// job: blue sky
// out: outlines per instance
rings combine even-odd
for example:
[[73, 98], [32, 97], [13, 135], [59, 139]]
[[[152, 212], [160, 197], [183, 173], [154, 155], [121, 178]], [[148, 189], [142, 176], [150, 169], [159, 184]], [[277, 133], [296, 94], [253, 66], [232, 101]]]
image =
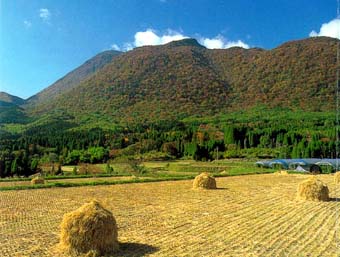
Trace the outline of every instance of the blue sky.
[[162, 44], [174, 39], [193, 37], [209, 48], [227, 48], [232, 46], [274, 48], [287, 41], [321, 35], [340, 37], [340, 20], [336, 19], [337, 0], [242, 0], [192, 0], [91, 0], [0, 0], [0, 90], [25, 98], [31, 96], [51, 84], [101, 51], [109, 49], [117, 49], [124, 51], [147, 44]]

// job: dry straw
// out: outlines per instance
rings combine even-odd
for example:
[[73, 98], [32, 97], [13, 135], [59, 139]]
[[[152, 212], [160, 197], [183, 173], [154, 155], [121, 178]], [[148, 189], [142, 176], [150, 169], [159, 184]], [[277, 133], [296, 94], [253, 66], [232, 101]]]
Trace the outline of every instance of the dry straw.
[[195, 177], [193, 184], [193, 188], [196, 189], [216, 189], [216, 179], [209, 175], [209, 173], [204, 172], [199, 175]]
[[308, 179], [301, 182], [298, 187], [297, 198], [297, 200], [318, 201], [329, 201], [329, 190], [327, 186], [323, 182], [318, 179], [314, 177]]
[[31, 180], [31, 185], [42, 184], [46, 183], [45, 182], [44, 178], [39, 176], [35, 177]]
[[275, 174], [282, 175], [288, 175], [289, 174], [287, 170], [281, 170], [276, 172], [275, 173]]
[[340, 171], [337, 171], [334, 175], [334, 181], [337, 185], [338, 184], [340, 183]]
[[61, 234], [59, 248], [65, 252], [72, 256], [79, 256], [83, 255], [88, 256], [101, 256], [111, 254], [119, 249], [117, 226], [115, 218], [110, 211], [106, 209], [97, 201], [93, 201], [86, 204], [74, 211], [64, 215], [61, 225]]

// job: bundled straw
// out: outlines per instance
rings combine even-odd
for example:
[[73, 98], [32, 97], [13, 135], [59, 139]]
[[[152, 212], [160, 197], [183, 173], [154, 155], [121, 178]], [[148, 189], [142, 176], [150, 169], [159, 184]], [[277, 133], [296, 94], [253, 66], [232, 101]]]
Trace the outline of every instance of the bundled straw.
[[61, 225], [61, 237], [59, 247], [65, 252], [73, 256], [78, 256], [82, 255], [91, 256], [100, 256], [113, 253], [119, 249], [118, 238], [117, 240], [118, 235], [116, 222], [111, 212], [102, 207], [102, 205], [96, 201], [91, 202], [86, 204], [74, 211], [64, 215]]
[[195, 177], [193, 184], [193, 188], [196, 189], [216, 189], [216, 180], [207, 173], [205, 172]]
[[323, 184], [323, 182], [319, 180], [314, 177], [311, 178], [306, 180], [305, 180], [300, 183], [298, 187], [297, 198], [298, 200], [321, 201], [329, 201], [329, 190], [327, 186], [328, 185]]
[[335, 173], [334, 176], [334, 181], [337, 185], [338, 184], [340, 183], [340, 171], [339, 171]]
[[275, 173], [275, 174], [282, 175], [288, 175], [289, 174], [287, 170], [281, 170], [276, 172]]
[[42, 184], [46, 183], [45, 182], [44, 178], [39, 176], [35, 177], [31, 180], [31, 185]]

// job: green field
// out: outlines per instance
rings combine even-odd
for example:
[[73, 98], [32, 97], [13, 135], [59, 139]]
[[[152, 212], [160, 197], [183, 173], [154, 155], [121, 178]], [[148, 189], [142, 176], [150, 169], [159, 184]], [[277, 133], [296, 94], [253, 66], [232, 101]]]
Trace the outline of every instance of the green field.
[[[109, 164], [112, 169], [111, 173], [107, 173], [106, 168], [108, 164], [98, 164], [89, 166], [89, 174], [79, 174], [75, 175], [73, 172], [74, 167], [81, 168], [77, 166], [62, 166], [63, 175], [58, 176], [45, 176], [45, 184], [31, 185], [30, 178], [9, 178], [0, 180], [0, 190], [32, 189], [39, 188], [62, 187], [86, 186], [120, 184], [174, 180], [182, 180], [191, 179], [202, 172], [208, 172], [216, 177], [220, 177], [251, 174], [270, 173], [274, 171], [270, 169], [264, 169], [256, 167], [253, 160], [248, 160], [232, 159], [230, 160], [218, 160], [210, 162], [202, 162], [191, 160], [161, 161], [149, 161], [136, 163], [126, 162], [113, 162]], [[91, 166], [96, 171], [91, 173]]]

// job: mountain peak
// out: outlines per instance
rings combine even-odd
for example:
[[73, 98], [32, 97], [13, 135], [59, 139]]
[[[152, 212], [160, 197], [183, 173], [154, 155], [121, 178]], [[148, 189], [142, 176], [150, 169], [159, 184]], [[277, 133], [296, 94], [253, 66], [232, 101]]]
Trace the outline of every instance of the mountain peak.
[[167, 43], [166, 46], [173, 47], [187, 46], [191, 46], [205, 48], [204, 46], [200, 45], [196, 39], [192, 38], [185, 38], [185, 39], [174, 41]]
[[45, 91], [47, 101], [41, 102], [29, 109], [28, 113], [36, 114], [46, 113], [55, 109], [63, 110], [77, 119], [82, 119], [92, 113], [96, 115], [100, 114], [115, 122], [136, 122], [154, 121], [162, 119], [177, 119], [196, 115], [203, 116], [250, 108], [262, 104], [272, 107], [285, 107], [298, 110], [319, 111], [325, 111], [332, 110], [334, 101], [334, 73], [336, 69], [336, 41], [328, 38], [307, 39], [289, 42], [283, 46], [271, 50], [234, 48], [230, 49], [218, 49], [210, 50], [203, 47], [194, 39], [187, 38], [182, 40], [171, 42], [162, 46], [145, 46], [125, 53], [107, 63], [105, 68], [97, 69], [96, 74], [92, 73], [82, 80], [72, 80], [72, 87], [66, 87], [60, 84], [53, 87], [54, 91], [50, 90]]
[[5, 92], [0, 92], [0, 100], [1, 102], [10, 104], [19, 105], [23, 104], [25, 101], [25, 100], [19, 97], [15, 96], [12, 95]]
[[96, 72], [112, 61], [116, 57], [123, 53], [118, 51], [112, 50], [108, 50], [98, 54], [85, 62], [80, 66], [67, 74], [62, 78], [58, 80], [54, 83], [37, 94], [32, 96], [28, 98], [26, 104], [29, 106], [33, 106], [37, 104], [47, 103], [48, 102], [69, 90], [75, 87], [80, 83], [88, 78]]

